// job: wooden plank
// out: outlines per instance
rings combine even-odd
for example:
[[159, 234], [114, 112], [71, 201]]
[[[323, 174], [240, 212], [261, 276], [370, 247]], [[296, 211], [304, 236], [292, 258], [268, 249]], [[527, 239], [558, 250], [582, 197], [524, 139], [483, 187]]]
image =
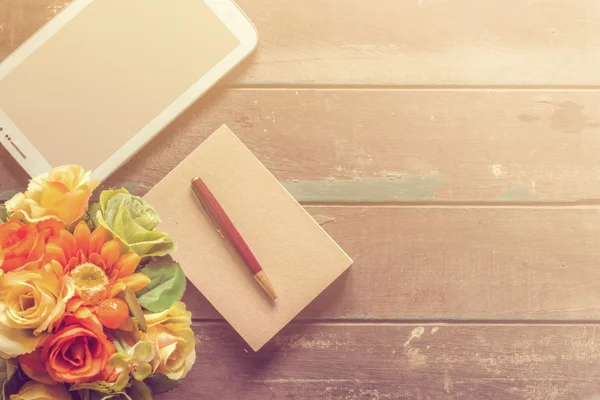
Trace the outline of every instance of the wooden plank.
[[[357, 320], [380, 319], [401, 320], [427, 319], [470, 320], [475, 319], [510, 320], [598, 320], [600, 315], [597, 305], [600, 300], [600, 273], [597, 249], [600, 243], [600, 209], [556, 208], [453, 208], [358, 207], [307, 207], [308, 211], [319, 220], [326, 222], [323, 226], [354, 261], [354, 265], [314, 301], [299, 317], [306, 319], [348, 319]], [[196, 318], [220, 318], [192, 285], [188, 285], [185, 300]]]
[[[600, 140], [600, 92], [554, 91], [499, 91], [323, 90], [215, 90], [198, 102], [112, 178], [106, 186], [124, 186], [142, 195], [169, 172], [222, 123], [228, 124], [298, 200], [305, 202], [338, 202], [357, 201], [380, 202], [552, 202], [597, 201], [600, 197]], [[0, 199], [5, 199], [15, 190], [23, 189], [27, 178], [3, 148], [0, 153]]]
[[227, 324], [201, 324], [195, 326], [198, 358], [195, 367], [181, 386], [159, 398], [166, 400], [184, 398], [194, 395], [206, 400], [242, 398], [248, 400], [277, 399], [369, 400], [384, 399], [467, 399], [545, 400], [570, 399], [594, 400], [600, 396], [600, 330], [595, 326], [574, 325], [532, 326], [441, 325], [335, 324], [294, 324], [287, 327], [258, 353], [253, 353]]
[[600, 199], [600, 142], [598, 138], [600, 123], [600, 92], [549, 91], [499, 92], [372, 90], [229, 90], [224, 92], [216, 91], [201, 100], [156, 139], [108, 182], [109, 186], [126, 185], [141, 195], [166, 175], [221, 124], [227, 123], [300, 202], [344, 202], [357, 201], [380, 202], [568, 202]]
[[6, 0], [0, 0], [0, 60], [4, 59], [8, 55], [19, 46], [61, 10], [70, 3], [70, 0], [22, 0], [18, 1]]
[[[389, 0], [371, 0], [367, 8], [361, 1], [335, 0], [274, 1], [266, 0], [240, 0], [239, 4], [256, 25], [260, 38], [259, 47], [254, 57], [227, 79], [233, 85], [275, 84], [446, 85], [600, 85], [600, 77], [596, 72], [597, 59], [600, 55], [600, 5], [594, 0], [558, 0], [536, 1], [508, 0], [464, 0], [444, 1], [422, 0], [405, 1]], [[2, 0], [0, 18], [0, 59], [6, 56], [60, 9], [68, 4], [69, 0]]]

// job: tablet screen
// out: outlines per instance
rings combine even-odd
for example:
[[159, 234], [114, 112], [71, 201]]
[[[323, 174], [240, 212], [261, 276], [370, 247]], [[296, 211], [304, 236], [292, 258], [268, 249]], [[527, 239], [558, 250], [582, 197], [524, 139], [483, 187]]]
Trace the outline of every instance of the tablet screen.
[[240, 42], [202, 0], [94, 0], [3, 79], [0, 83], [0, 107], [52, 166], [76, 163], [90, 170], [95, 169], [181, 95], [237, 46]]

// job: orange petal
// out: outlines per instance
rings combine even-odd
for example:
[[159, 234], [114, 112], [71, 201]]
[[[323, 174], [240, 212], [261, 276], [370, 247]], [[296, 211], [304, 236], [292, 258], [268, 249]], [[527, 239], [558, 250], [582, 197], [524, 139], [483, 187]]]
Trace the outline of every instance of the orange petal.
[[71, 258], [68, 263], [65, 267], [65, 272], [68, 273], [78, 266], [81, 265], [80, 261], [76, 258]]
[[84, 250], [80, 250], [82, 249], [78, 250], [77, 257], [76, 257], [80, 264], [83, 264], [87, 262], [87, 258], [83, 251]]
[[77, 250], [77, 246], [75, 238], [70, 232], [66, 231], [61, 231], [60, 234], [59, 244], [63, 251], [66, 257], [66, 260], [70, 260], [72, 258], [76, 256]]
[[71, 313], [75, 311], [79, 308], [84, 304], [84, 301], [80, 298], [71, 298], [67, 303], [66, 310]]
[[77, 309], [77, 311], [73, 314], [78, 318], [85, 319], [90, 318], [93, 314], [91, 310], [87, 307], [81, 307]]
[[[127, 332], [133, 332], [134, 328], [133, 320], [130, 318], [128, 318], [128, 319], [124, 324], [119, 327], [119, 330]], [[131, 346], [132, 346], [136, 343], [132, 343]]]
[[38, 267], [40, 263], [36, 264], [28, 263], [26, 257], [11, 257], [5, 259], [2, 265], [2, 269], [6, 272], [9, 272], [20, 268], [29, 270], [33, 269], [37, 269], [37, 265]]
[[32, 379], [45, 384], [50, 385], [55, 385], [58, 383], [52, 379], [48, 373], [46, 369], [45, 361], [42, 357], [42, 349], [40, 346], [37, 350], [31, 353], [25, 354], [18, 357], [20, 366], [23, 371], [28, 376]]
[[115, 267], [118, 271], [118, 278], [131, 275], [135, 270], [139, 264], [141, 257], [133, 252], [129, 252], [129, 253], [122, 255], [116, 263]]
[[29, 261], [41, 260], [45, 251], [45, 248], [46, 244], [44, 238], [40, 235], [38, 235], [36, 239], [35, 243], [29, 251], [28, 260]]
[[121, 246], [119, 240], [113, 240], [106, 242], [102, 247], [100, 254], [102, 258], [105, 262], [107, 268], [111, 268], [120, 257]]
[[106, 265], [104, 261], [98, 253], [92, 253], [89, 258], [89, 262], [99, 267], [104, 270], [106, 269]]
[[104, 244], [108, 241], [110, 236], [109, 231], [102, 227], [98, 227], [91, 235], [89, 246], [89, 250], [88, 254], [90, 255], [95, 253], [99, 254]]
[[110, 298], [114, 297], [122, 291], [127, 287], [122, 281], [123, 280], [118, 280], [110, 289], [109, 293], [107, 297]]
[[65, 230], [65, 225], [62, 221], [58, 221], [54, 219], [46, 219], [48, 220], [43, 220], [37, 223], [36, 227], [46, 242], [58, 235], [60, 231]]
[[76, 240], [77, 246], [86, 256], [88, 253], [88, 251], [91, 235], [89, 228], [85, 222], [81, 221], [77, 226], [74, 231], [74, 235]]
[[47, 180], [46, 183], [47, 187], [51, 188], [62, 194], [69, 192], [69, 188], [63, 183], [58, 181], [53, 181]]
[[151, 279], [147, 276], [143, 274], [137, 273], [122, 278], [118, 281], [122, 282], [133, 291], [135, 292], [144, 288], [150, 283]]
[[68, 221], [70, 223], [74, 222], [83, 216], [86, 210], [88, 203], [88, 201], [92, 194], [92, 190], [78, 190], [76, 191], [70, 192], [63, 195], [62, 201], [64, 202], [64, 207], [59, 210], [64, 220]]
[[115, 382], [119, 375], [116, 370], [116, 369], [112, 367], [108, 364], [103, 371], [92, 380], [97, 381]]
[[46, 247], [46, 259], [49, 263], [50, 262], [54, 260], [61, 264], [61, 266], [66, 266], [67, 263], [65, 254], [62, 248], [55, 244], [48, 244]]
[[109, 270], [111, 271], [106, 273], [108, 277], [110, 282], [115, 282], [118, 278], [118, 270], [117, 270], [113, 268]]
[[62, 278], [64, 276], [65, 272], [62, 265], [56, 261], [51, 261], [46, 264], [44, 268], [46, 271], [53, 272], [57, 277], [61, 277]]

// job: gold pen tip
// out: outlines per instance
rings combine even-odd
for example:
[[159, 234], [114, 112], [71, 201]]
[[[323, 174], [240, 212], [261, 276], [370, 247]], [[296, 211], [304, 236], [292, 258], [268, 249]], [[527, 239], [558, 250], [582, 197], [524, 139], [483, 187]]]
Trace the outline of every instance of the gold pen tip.
[[274, 288], [265, 272], [261, 271], [254, 275], [255, 279], [266, 293], [274, 300], [277, 299], [278, 296], [275, 291]]

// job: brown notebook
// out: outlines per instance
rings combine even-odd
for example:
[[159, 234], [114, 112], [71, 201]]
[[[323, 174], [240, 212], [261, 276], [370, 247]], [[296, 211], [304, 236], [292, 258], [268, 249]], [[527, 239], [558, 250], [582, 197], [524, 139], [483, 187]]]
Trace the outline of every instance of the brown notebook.
[[[157, 210], [163, 221], [159, 228], [172, 236], [179, 247], [174, 258], [180, 263], [189, 279], [254, 350], [258, 350], [351, 265], [352, 261], [277, 180], [226, 126], [222, 126], [148, 193], [144, 198]], [[214, 227], [192, 192], [191, 181], [196, 175], [203, 179], [241, 234], [269, 277], [279, 297], [273, 301], [265, 294], [235, 251]]]

